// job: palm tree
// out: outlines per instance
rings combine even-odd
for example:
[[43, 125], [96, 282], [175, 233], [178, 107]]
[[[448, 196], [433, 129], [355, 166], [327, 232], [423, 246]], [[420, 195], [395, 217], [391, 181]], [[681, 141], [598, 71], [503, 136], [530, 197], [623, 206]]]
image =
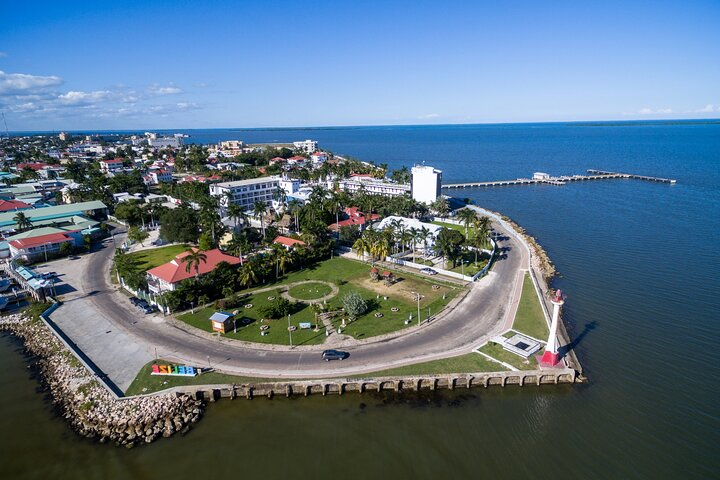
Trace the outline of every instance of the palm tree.
[[234, 220], [235, 231], [237, 231], [238, 223], [238, 219], [246, 217], [246, 216], [241, 206], [237, 204], [230, 204], [227, 208], [227, 212], [228, 216]]
[[228, 243], [225, 250], [241, 259], [240, 260], [241, 266], [243, 265], [243, 251], [248, 252], [250, 249], [249, 243], [246, 237], [234, 234], [231, 239]]
[[414, 227], [411, 227], [408, 232], [411, 238], [412, 246], [412, 257], [414, 263], [415, 261], [415, 257], [417, 242], [422, 240], [421, 239], [420, 234], [420, 230]]
[[299, 200], [293, 199], [288, 202], [288, 212], [294, 217], [295, 225], [295, 230], [299, 232], [300, 231], [299, 218], [298, 218], [300, 210], [302, 209], [302, 204]]
[[352, 248], [356, 255], [362, 260], [365, 255], [370, 252], [371, 245], [368, 241], [368, 235], [363, 235], [356, 240], [353, 245]]
[[487, 243], [487, 238], [489, 234], [491, 222], [490, 218], [487, 216], [483, 216], [476, 218], [474, 223], [475, 233], [475, 237], [480, 237], [483, 241], [485, 246]]
[[13, 220], [16, 224], [19, 231], [23, 231], [32, 227], [32, 221], [22, 212], [18, 212], [13, 218]]
[[273, 249], [274, 250], [273, 255], [275, 257], [276, 269], [276, 281], [279, 277], [279, 273], [284, 274], [287, 269], [288, 265], [292, 263], [293, 257], [290, 251], [285, 248], [281, 246], [276, 244]]
[[264, 213], [265, 215], [267, 208], [265, 203], [261, 201], [256, 201], [253, 206], [253, 213], [256, 219], [260, 221], [262, 232], [263, 240], [265, 236]]
[[207, 263], [207, 255], [198, 249], [192, 248], [187, 251], [188, 252], [186, 256], [182, 258], [181, 262], [185, 263], [185, 268], [188, 273], [194, 268], [196, 280], [199, 275], [199, 267], [200, 263]]
[[282, 187], [278, 186], [275, 191], [273, 195], [278, 202], [282, 205], [284, 205], [287, 198], [287, 196], [286, 192]]
[[250, 263], [246, 263], [241, 267], [239, 275], [239, 281], [242, 286], [248, 287], [258, 282], [258, 278], [253, 265]]
[[467, 208], [463, 208], [457, 212], [457, 217], [461, 220], [464, 225], [465, 229], [465, 233], [466, 239], [468, 236], [468, 229], [470, 225], [474, 223], [477, 219], [477, 214], [474, 210]]
[[426, 227], [422, 226], [419, 230], [418, 234], [423, 244], [423, 250], [426, 255], [427, 255], [427, 247], [429, 238], [431, 234], [430, 230]]
[[431, 205], [431, 209], [438, 215], [442, 217], [446, 215], [449, 211], [449, 204], [448, 200], [444, 197], [438, 197]]

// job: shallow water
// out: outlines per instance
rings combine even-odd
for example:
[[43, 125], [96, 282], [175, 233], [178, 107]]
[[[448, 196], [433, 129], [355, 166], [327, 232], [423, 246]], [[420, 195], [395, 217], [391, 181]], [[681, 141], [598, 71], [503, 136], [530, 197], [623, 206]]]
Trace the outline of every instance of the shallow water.
[[0, 359], [6, 367], [0, 372], [0, 445], [2, 478], [186, 478], [201, 475], [282, 477], [464, 478], [474, 475], [510, 478], [564, 476], [586, 478], [711, 478], [720, 473], [718, 357], [720, 290], [720, 256], [716, 246], [720, 225], [720, 125], [596, 127], [550, 124], [516, 126], [371, 127], [349, 129], [191, 132], [193, 138], [208, 141], [237, 138], [252, 141], [287, 141], [314, 137], [330, 150], [396, 166], [423, 159], [445, 171], [445, 182], [514, 178], [540, 171], [565, 175], [595, 168], [675, 178], [679, 183], [673, 186], [629, 180], [611, 180], [561, 186], [527, 186], [451, 192], [512, 217], [538, 239], [555, 262], [561, 275], [554, 283], [568, 293], [564, 316], [578, 342], [577, 351], [592, 383], [577, 387], [515, 387], [470, 390], [425, 397], [357, 396], [222, 401], [213, 405], [192, 433], [129, 451], [78, 439], [55, 414], [38, 389], [14, 340], [0, 338]]

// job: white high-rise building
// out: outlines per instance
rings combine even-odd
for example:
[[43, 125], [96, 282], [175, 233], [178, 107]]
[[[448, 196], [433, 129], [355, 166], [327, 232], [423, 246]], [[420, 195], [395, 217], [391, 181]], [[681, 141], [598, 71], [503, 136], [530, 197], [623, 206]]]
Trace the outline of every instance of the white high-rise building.
[[309, 140], [302, 141], [297, 141], [293, 142], [294, 147], [304, 152], [309, 154], [313, 153], [317, 150], [318, 142], [313, 140]]
[[434, 202], [441, 194], [442, 171], [429, 166], [421, 165], [412, 166], [411, 172], [412, 176], [411, 187], [412, 198], [417, 201], [427, 204]]

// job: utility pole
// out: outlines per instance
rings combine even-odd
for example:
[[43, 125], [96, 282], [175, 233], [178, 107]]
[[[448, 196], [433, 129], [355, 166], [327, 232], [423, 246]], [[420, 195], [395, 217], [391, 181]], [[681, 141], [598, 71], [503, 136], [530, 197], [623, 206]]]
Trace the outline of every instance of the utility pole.
[[292, 340], [292, 333], [290, 321], [290, 314], [288, 314], [288, 325], [289, 341], [291, 349], [293, 347]]

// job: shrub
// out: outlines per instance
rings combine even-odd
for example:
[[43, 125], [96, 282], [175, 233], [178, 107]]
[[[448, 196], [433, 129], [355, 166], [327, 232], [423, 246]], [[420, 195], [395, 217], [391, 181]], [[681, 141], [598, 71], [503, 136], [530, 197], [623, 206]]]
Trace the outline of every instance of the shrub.
[[281, 318], [290, 314], [292, 307], [291, 302], [284, 298], [280, 297], [271, 303], [267, 305], [260, 307], [259, 312], [263, 317], [274, 319]]
[[342, 298], [342, 303], [346, 314], [353, 320], [365, 313], [368, 309], [368, 304], [366, 300], [362, 296], [356, 292], [350, 292]]

